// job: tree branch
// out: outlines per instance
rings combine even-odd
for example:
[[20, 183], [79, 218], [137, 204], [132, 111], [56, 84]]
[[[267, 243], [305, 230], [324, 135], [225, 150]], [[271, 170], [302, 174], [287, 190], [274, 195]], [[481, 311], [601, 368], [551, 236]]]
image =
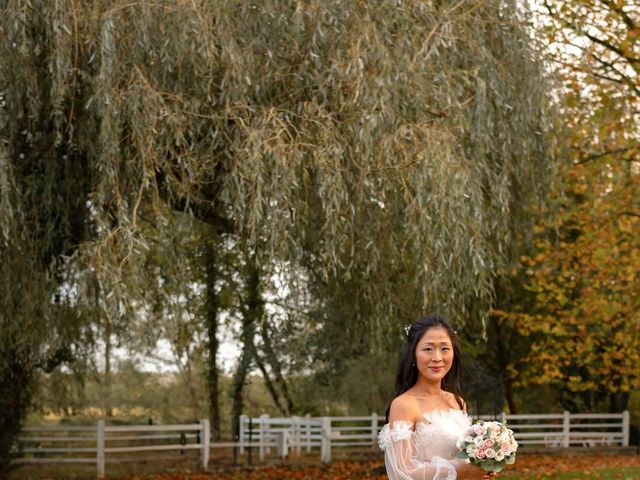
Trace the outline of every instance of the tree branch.
[[[577, 162], [576, 165], [581, 165], [598, 159], [607, 156], [614, 155], [628, 151], [631, 148], [627, 147], [623, 147], [621, 148], [597, 153], [593, 153], [584, 159]], [[576, 150], [580, 150], [577, 148], [576, 146]]]
[[[635, 81], [619, 70], [615, 66], [613, 62], [608, 62], [595, 55], [592, 54], [592, 56], [595, 60], [611, 70], [616, 74], [621, 77], [621, 80], [618, 80], [618, 83], [622, 83], [628, 86], [640, 97], [640, 89]], [[591, 71], [592, 75], [607, 79], [611, 78]]]
[[624, 23], [625, 23], [629, 30], [634, 30], [638, 28], [636, 24], [630, 16], [620, 7], [610, 0], [598, 0], [603, 4], [608, 7], [611, 11], [617, 13], [622, 19]]
[[621, 216], [632, 216], [638, 218], [640, 218], [640, 212], [628, 211], [623, 211], [618, 214], [619, 218]]
[[640, 59], [629, 55], [623, 50], [607, 41], [603, 40], [588, 33], [584, 32], [583, 35], [588, 38], [595, 43], [596, 43], [617, 54], [631, 63], [640, 63]]
[[188, 211], [192, 213], [194, 217], [210, 225], [219, 233], [233, 233], [235, 230], [235, 226], [232, 221], [220, 214], [212, 201], [203, 202], [198, 202], [190, 201], [184, 197], [174, 198], [169, 194], [165, 172], [156, 172], [156, 178], [157, 188], [161, 198], [171, 209], [183, 212]]

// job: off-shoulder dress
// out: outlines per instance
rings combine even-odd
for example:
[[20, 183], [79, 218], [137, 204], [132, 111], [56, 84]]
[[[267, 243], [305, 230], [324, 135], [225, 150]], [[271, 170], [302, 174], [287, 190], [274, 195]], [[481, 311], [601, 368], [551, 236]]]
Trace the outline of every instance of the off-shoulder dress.
[[456, 467], [468, 461], [455, 459], [459, 450], [456, 446], [457, 441], [471, 424], [471, 419], [464, 411], [455, 409], [437, 409], [423, 414], [423, 420], [415, 424], [407, 421], [395, 421], [391, 427], [387, 423], [381, 430], [378, 437], [379, 445], [385, 454], [385, 464], [389, 480], [453, 480], [457, 478]]

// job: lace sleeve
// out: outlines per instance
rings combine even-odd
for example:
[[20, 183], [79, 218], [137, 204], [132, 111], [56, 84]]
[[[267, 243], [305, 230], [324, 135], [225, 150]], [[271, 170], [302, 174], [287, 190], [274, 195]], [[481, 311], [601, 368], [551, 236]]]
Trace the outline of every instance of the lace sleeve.
[[453, 480], [457, 478], [456, 469], [453, 463], [439, 456], [433, 456], [430, 461], [419, 461], [416, 455], [415, 441], [412, 422], [396, 421], [391, 429], [388, 424], [383, 427], [378, 438], [380, 448], [384, 451], [386, 469], [389, 480]]

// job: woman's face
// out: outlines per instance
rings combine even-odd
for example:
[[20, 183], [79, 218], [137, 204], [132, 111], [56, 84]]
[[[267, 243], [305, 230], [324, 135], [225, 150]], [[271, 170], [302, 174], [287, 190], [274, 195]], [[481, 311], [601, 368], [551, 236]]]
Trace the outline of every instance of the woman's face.
[[441, 327], [430, 327], [423, 335], [418, 342], [415, 351], [416, 361], [416, 365], [420, 374], [428, 380], [433, 381], [441, 381], [450, 369], [452, 365], [454, 357], [452, 342], [446, 330]]

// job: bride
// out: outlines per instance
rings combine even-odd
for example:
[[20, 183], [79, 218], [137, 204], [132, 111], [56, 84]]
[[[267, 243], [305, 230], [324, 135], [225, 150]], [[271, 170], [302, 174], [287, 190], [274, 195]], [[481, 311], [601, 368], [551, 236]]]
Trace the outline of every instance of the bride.
[[471, 423], [460, 388], [460, 378], [462, 373], [461, 348], [457, 334], [443, 317], [436, 315], [419, 318], [409, 327], [407, 348], [402, 357], [397, 374], [395, 395], [387, 411], [387, 423], [382, 429], [378, 438], [380, 447], [385, 453], [385, 464], [389, 480], [426, 480], [485, 479], [496, 475], [485, 473], [480, 467], [469, 464], [468, 461], [455, 459], [457, 452], [456, 442]]

